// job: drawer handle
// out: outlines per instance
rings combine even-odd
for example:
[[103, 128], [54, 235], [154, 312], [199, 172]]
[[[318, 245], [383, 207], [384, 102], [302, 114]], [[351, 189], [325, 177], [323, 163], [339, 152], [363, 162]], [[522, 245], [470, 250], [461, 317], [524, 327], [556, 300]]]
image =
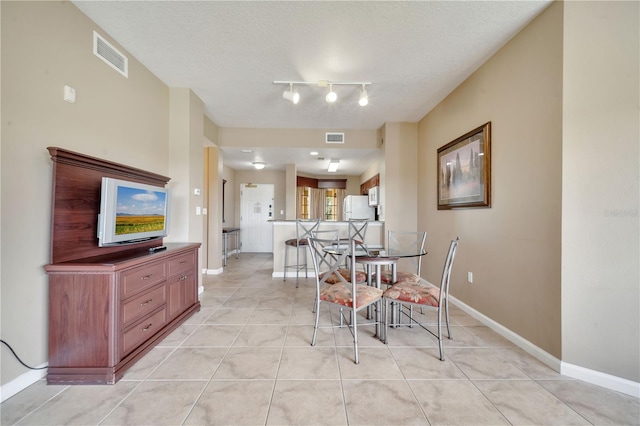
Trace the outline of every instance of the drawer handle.
[[146, 332], [147, 331], [152, 327], [152, 323], [151, 323], [149, 324], [144, 328], [140, 330], [143, 332]]
[[187, 279], [187, 277], [188, 276], [184, 275], [180, 277], [180, 280], [183, 281]]
[[148, 274], [150, 275], [146, 275], [140, 278], [143, 280], [146, 280], [152, 277], [153, 274]]
[[150, 304], [148, 303], [152, 302], [153, 299], [150, 299], [146, 301], [141, 303], [140, 306], [144, 306]]
[[187, 261], [182, 261], [181, 260], [180, 265], [187, 263]]

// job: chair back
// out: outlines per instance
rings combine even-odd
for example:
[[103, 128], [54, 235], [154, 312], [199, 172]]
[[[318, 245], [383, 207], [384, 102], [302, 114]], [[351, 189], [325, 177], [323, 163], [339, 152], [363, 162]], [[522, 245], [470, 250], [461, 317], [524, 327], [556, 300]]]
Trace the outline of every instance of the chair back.
[[441, 281], [440, 292], [441, 292], [440, 299], [440, 304], [442, 301], [445, 297], [448, 299], [450, 277], [453, 263], [458, 245], [459, 241], [459, 237], [455, 238], [457, 239], [451, 241], [448, 252], [445, 262]]
[[366, 249], [365, 241], [366, 233], [368, 228], [369, 220], [367, 219], [349, 219], [348, 234], [348, 240], [356, 240], [356, 245], [360, 245]]
[[296, 219], [296, 239], [299, 243], [313, 236], [312, 233], [317, 230], [320, 224], [320, 219]]
[[329, 230], [315, 230], [311, 232], [311, 237], [314, 238], [322, 240], [339, 240], [339, 231], [336, 229], [331, 229]]
[[388, 230], [388, 242], [387, 247], [389, 256], [411, 253], [415, 253], [416, 257], [409, 257], [403, 260], [409, 261], [416, 269], [416, 274], [419, 278], [421, 274], [422, 254], [424, 250], [427, 234], [426, 232], [420, 232], [398, 231]]
[[[345, 278], [338, 271], [347, 258], [350, 258], [352, 265], [351, 277], [355, 282], [355, 272], [352, 267], [355, 266], [355, 256], [348, 256], [353, 247], [354, 243], [350, 243], [351, 249], [348, 249], [340, 245], [337, 231], [327, 231], [331, 238], [324, 239], [312, 237], [308, 239], [310, 249], [316, 278], [316, 284], [319, 291], [321, 285], [326, 283], [331, 276], [339, 278], [339, 282], [351, 287], [351, 283]], [[323, 235], [321, 231], [317, 233]]]

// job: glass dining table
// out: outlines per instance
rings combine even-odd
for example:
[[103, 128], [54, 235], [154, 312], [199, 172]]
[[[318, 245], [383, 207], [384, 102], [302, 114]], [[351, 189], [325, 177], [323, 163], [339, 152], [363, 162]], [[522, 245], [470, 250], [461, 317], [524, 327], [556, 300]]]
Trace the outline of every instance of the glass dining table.
[[[374, 285], [372, 276], [375, 276], [375, 284], [377, 288], [381, 288], [381, 267], [386, 266], [392, 270], [392, 283], [397, 282], [397, 264], [400, 259], [405, 258], [412, 258], [426, 255], [428, 252], [423, 249], [418, 249], [414, 250], [406, 249], [402, 250], [396, 249], [387, 250], [383, 248], [368, 248], [364, 245], [359, 244], [354, 251], [356, 258], [355, 262], [364, 266], [367, 273], [368, 281], [368, 285]], [[349, 257], [351, 256], [349, 245], [340, 243], [325, 248], [324, 251], [328, 254]]]

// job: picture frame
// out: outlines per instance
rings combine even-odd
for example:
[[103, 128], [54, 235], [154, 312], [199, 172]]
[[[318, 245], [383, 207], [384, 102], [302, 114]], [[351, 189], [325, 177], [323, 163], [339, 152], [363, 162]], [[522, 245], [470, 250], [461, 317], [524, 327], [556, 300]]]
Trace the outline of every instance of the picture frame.
[[465, 208], [486, 208], [491, 206], [491, 122], [487, 122], [445, 145], [437, 149], [437, 210], [447, 210]]

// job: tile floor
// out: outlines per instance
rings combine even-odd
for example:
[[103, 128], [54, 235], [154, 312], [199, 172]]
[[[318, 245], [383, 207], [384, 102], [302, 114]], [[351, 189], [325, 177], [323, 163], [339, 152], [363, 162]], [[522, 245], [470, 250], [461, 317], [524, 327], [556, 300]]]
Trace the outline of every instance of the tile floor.
[[[162, 342], [128, 371], [122, 380], [112, 386], [47, 386], [45, 381], [39, 381], [0, 405], [1, 425], [163, 425], [489, 425], [512, 424], [543, 425], [640, 425], [640, 401], [635, 398], [561, 376], [459, 310], [452, 309], [453, 339], [445, 344], [445, 363], [438, 360], [436, 340], [421, 329], [391, 329], [388, 347], [372, 336], [373, 326], [364, 327], [361, 333], [360, 365], [352, 363], [351, 335], [344, 329], [321, 329], [316, 347], [311, 347], [314, 288], [313, 279], [303, 279], [296, 290], [294, 280], [271, 279], [272, 256], [268, 254], [241, 254], [239, 261], [232, 257], [222, 275], [204, 277], [205, 292], [201, 296], [202, 309]], [[322, 310], [322, 322], [336, 322], [336, 311]]]

